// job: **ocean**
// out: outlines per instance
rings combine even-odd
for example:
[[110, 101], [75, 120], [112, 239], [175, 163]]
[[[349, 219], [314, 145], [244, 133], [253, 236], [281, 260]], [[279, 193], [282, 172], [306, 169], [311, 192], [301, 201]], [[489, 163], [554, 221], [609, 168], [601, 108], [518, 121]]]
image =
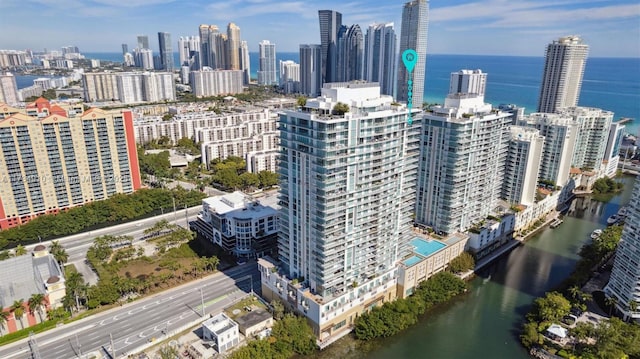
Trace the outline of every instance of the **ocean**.
[[[479, 69], [488, 74], [485, 100], [495, 106], [505, 103], [524, 107], [527, 113], [535, 111], [544, 63], [544, 57], [487, 56], [473, 55], [428, 55], [426, 63], [426, 76], [424, 101], [430, 103], [442, 103], [448, 91], [450, 73], [463, 69]], [[614, 112], [616, 119], [627, 117], [635, 120], [628, 124], [625, 132], [636, 134], [640, 133], [640, 58], [588, 58], [579, 101], [580, 106], [600, 108]], [[84, 53], [87, 58], [121, 62], [122, 58], [121, 53]], [[29, 87], [36, 76], [17, 76], [18, 88]], [[276, 60], [288, 60], [299, 61], [299, 54], [282, 52], [276, 54]], [[252, 77], [256, 77], [258, 66], [258, 53], [251, 53], [250, 57]], [[179, 62], [177, 53], [175, 53], [175, 63]]]

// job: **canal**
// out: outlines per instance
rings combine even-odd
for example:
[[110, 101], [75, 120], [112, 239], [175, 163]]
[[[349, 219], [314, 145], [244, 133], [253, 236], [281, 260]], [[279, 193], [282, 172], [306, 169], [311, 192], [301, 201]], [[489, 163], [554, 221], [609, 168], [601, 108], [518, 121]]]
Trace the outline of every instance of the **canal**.
[[466, 295], [426, 313], [419, 323], [396, 336], [369, 343], [360, 343], [350, 338], [343, 339], [312, 358], [319, 359], [328, 359], [332, 358], [349, 359], [427, 358], [432, 359], [529, 358], [527, 351], [520, 346], [518, 336], [523, 319], [534, 299], [557, 286], [570, 274], [579, 258], [577, 254], [581, 246], [589, 240], [589, 235], [594, 229], [606, 227], [606, 218], [618, 211], [620, 206], [627, 203], [633, 186], [633, 177], [626, 177], [624, 191], [606, 203], [596, 201], [589, 198], [578, 198], [573, 201], [563, 224], [555, 229], [547, 228], [482, 270], [470, 283], [470, 290]]

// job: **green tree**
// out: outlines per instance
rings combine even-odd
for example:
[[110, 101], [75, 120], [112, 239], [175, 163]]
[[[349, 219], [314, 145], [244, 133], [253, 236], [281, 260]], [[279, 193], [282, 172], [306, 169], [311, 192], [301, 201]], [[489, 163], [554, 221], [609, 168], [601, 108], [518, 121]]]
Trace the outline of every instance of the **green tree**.
[[458, 273], [465, 272], [471, 270], [475, 267], [475, 259], [471, 254], [467, 252], [463, 252], [457, 257], [450, 261], [448, 266], [448, 270], [454, 273]]
[[269, 188], [278, 184], [278, 174], [270, 171], [265, 170], [258, 172], [258, 177], [260, 184], [259, 183], [260, 188]]
[[546, 293], [545, 297], [539, 298], [534, 301], [534, 312], [538, 321], [550, 322], [557, 321], [569, 314], [571, 307], [571, 303], [558, 292], [550, 292]]
[[348, 112], [349, 112], [349, 107], [348, 105], [341, 102], [337, 102], [334, 106], [332, 110], [332, 114], [335, 115], [341, 116]]
[[5, 324], [6, 324], [10, 317], [10, 312], [4, 311], [4, 308], [0, 308], [0, 336], [4, 334], [3, 332], [3, 328]]
[[315, 337], [311, 328], [303, 317], [299, 317], [291, 314], [286, 314], [281, 320], [277, 321], [272, 330], [272, 334], [278, 341], [282, 341], [287, 347], [291, 348], [294, 353], [301, 355], [308, 355], [314, 352], [316, 348]]
[[638, 303], [636, 301], [632, 300], [630, 300], [628, 304], [629, 306], [630, 312], [636, 312], [638, 308]]
[[301, 96], [297, 98], [297, 106], [302, 107], [304, 107], [306, 105], [307, 99], [306, 97], [302, 96]]
[[170, 156], [169, 151], [163, 151], [157, 154], [147, 153], [140, 146], [138, 152], [138, 157], [140, 169], [144, 174], [156, 176], [157, 177], [170, 178], [171, 171], [171, 167], [169, 158]]
[[15, 319], [16, 317], [16, 321], [19, 321], [22, 329], [24, 328], [24, 324], [22, 321], [25, 311], [24, 304], [24, 300], [22, 299], [18, 299], [20, 300], [15, 300], [13, 304], [11, 305], [10, 309], [13, 313]]
[[62, 266], [63, 265], [67, 262], [69, 257], [66, 251], [59, 242], [60, 241], [52, 241], [51, 243], [50, 252], [58, 263]]
[[239, 176], [240, 181], [242, 185], [243, 189], [248, 190], [246, 189], [258, 187], [260, 183], [259, 176], [256, 174], [248, 172], [245, 172]]
[[15, 249], [15, 256], [21, 256], [27, 254], [27, 251], [25, 247], [19, 244]]
[[45, 300], [45, 298], [43, 294], [39, 293], [35, 293], [29, 298], [28, 303], [29, 308], [31, 312], [35, 314], [37, 312], [40, 318], [40, 322], [44, 321], [43, 320], [42, 311], [42, 307]]
[[177, 141], [176, 149], [182, 152], [195, 156], [200, 155], [200, 147], [195, 141], [190, 138], [186, 137], [183, 137]]
[[283, 318], [284, 314], [284, 307], [283, 303], [279, 300], [275, 299], [271, 301], [271, 305], [273, 317], [277, 320], [281, 320]]
[[618, 298], [614, 296], [610, 296], [605, 298], [605, 303], [609, 308], [609, 316], [611, 316], [614, 308], [615, 308], [618, 303]]
[[527, 322], [523, 327], [523, 331], [520, 337], [522, 342], [525, 347], [530, 348], [535, 345], [538, 345], [540, 340], [540, 335], [538, 331], [538, 327], [537, 323], [533, 322]]

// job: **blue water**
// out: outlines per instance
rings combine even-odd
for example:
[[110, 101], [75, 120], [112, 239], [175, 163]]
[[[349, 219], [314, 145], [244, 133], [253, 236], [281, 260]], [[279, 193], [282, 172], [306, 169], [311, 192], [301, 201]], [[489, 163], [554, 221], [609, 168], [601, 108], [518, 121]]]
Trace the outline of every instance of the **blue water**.
[[[426, 63], [426, 80], [424, 101], [431, 103], [442, 103], [448, 91], [450, 73], [462, 69], [479, 69], [488, 74], [485, 100], [495, 105], [503, 103], [511, 103], [525, 108], [527, 113], [535, 111], [543, 68], [544, 57], [485, 56], [475, 55], [428, 55]], [[579, 105], [600, 108], [615, 112], [615, 118], [628, 117], [636, 119], [633, 123], [627, 125], [626, 132], [638, 134], [640, 130], [640, 58], [589, 58], [586, 65]], [[118, 62], [122, 61], [122, 53], [84, 53], [87, 58]], [[276, 60], [288, 60], [299, 61], [299, 53], [283, 53], [276, 54]], [[257, 53], [251, 53], [250, 57], [252, 77], [257, 77], [258, 61]], [[17, 76], [18, 89], [31, 85], [34, 78]], [[179, 62], [177, 53], [175, 53], [175, 63]]]
[[417, 237], [410, 242], [413, 247], [414, 245], [414, 252], [419, 254], [425, 257], [427, 257], [445, 247], [447, 246], [442, 243], [432, 240], [425, 240]]

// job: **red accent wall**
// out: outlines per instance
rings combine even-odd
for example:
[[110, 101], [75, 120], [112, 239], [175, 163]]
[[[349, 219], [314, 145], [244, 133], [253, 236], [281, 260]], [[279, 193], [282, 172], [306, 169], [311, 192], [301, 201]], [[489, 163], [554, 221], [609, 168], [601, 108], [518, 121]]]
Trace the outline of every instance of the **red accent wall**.
[[9, 224], [7, 220], [2, 201], [1, 197], [0, 200], [0, 230], [9, 228]]
[[137, 153], [137, 148], [135, 140], [135, 133], [134, 131], [132, 113], [129, 111], [124, 111], [123, 114], [124, 124], [126, 135], [126, 139], [130, 163], [132, 179], [133, 187], [135, 191], [141, 188], [141, 179], [140, 174], [139, 163]]

